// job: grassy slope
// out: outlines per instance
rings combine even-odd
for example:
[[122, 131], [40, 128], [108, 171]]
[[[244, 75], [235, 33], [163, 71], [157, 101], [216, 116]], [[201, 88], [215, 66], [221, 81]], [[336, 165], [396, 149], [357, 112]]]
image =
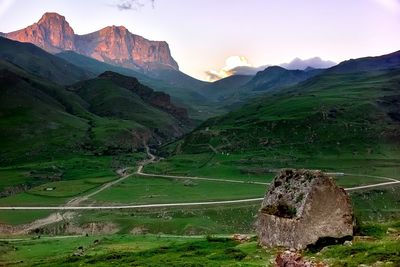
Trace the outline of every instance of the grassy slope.
[[183, 107], [187, 108], [191, 118], [200, 121], [220, 113], [220, 111], [216, 110], [216, 107], [212, 106], [207, 97], [203, 96], [199, 91], [199, 87], [203, 86], [206, 84], [189, 78], [184, 75], [177, 75], [185, 80], [185, 84], [172, 85], [165, 81], [150, 77], [142, 73], [133, 70], [120, 67], [101, 62], [91, 58], [68, 51], [57, 54], [56, 56], [60, 57], [73, 64], [98, 75], [106, 71], [112, 71], [120, 74], [137, 78], [141, 83], [158, 91], [162, 91], [168, 93], [172, 98], [174, 102]]
[[50, 54], [30, 43], [23, 43], [0, 37], [0, 59], [4, 60], [24, 69], [33, 74], [60, 84], [71, 84], [80, 80], [87, 79], [94, 76], [94, 74], [88, 71], [78, 67], [60, 58]]
[[[388, 113], [393, 107], [386, 106], [389, 101], [383, 97], [399, 95], [398, 86], [400, 79], [400, 71], [392, 71], [387, 73], [328, 75], [322, 75], [278, 93], [271, 93], [229, 114], [209, 120], [182, 140], [164, 147], [164, 152], [171, 152], [175, 155], [157, 165], [147, 167], [157, 172], [179, 173], [184, 171], [208, 174], [206, 169], [215, 168], [214, 173], [223, 168], [222, 172], [240, 172], [244, 174], [256, 171], [266, 173], [269, 168], [290, 167], [305, 167], [329, 170], [341, 170], [349, 172], [384, 174], [390, 176], [400, 176], [399, 161], [400, 149], [398, 140], [399, 124], [391, 118]], [[204, 157], [201, 161], [195, 162], [192, 157]], [[187, 168], [179, 163], [183, 160], [189, 164]]]
[[80, 96], [89, 104], [89, 110], [95, 114], [104, 117], [111, 117], [135, 121], [144, 126], [151, 128], [158, 128], [162, 129], [168, 127], [175, 123], [173, 118], [166, 113], [147, 104], [136, 95], [127, 89], [117, 86], [111, 80], [97, 78], [79, 84], [80, 89], [76, 92]]

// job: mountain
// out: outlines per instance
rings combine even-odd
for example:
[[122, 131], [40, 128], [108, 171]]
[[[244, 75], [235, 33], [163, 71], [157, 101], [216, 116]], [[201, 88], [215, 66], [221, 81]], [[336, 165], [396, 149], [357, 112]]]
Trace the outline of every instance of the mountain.
[[291, 62], [287, 63], [280, 64], [280, 66], [286, 69], [293, 70], [304, 70], [308, 68], [319, 69], [326, 69], [336, 65], [336, 63], [332, 61], [327, 60], [323, 60], [319, 57], [312, 57], [314, 58], [305, 59], [305, 60], [298, 58], [293, 59]]
[[64, 60], [46, 52], [32, 44], [13, 41], [6, 38], [0, 37], [0, 59], [20, 67], [33, 74], [60, 84], [69, 84], [74, 83], [80, 80], [86, 79], [94, 76], [94, 74], [76, 66]]
[[95, 32], [83, 35], [77, 35], [63, 16], [56, 13], [45, 13], [39, 21], [24, 29], [4, 34], [7, 38], [22, 42], [27, 42], [32, 43], [51, 53], [57, 53], [70, 50], [96, 59], [105, 62], [125, 67], [136, 69], [140, 69], [148, 71], [152, 69], [163, 68], [179, 69], [178, 65], [171, 55], [169, 47], [167, 43], [162, 41], [151, 41], [137, 35], [130, 33], [124, 26], [113, 26], [107, 27]]
[[336, 66], [333, 67], [328, 70], [329, 73], [352, 73], [357, 72], [376, 71], [392, 69], [400, 68], [400, 51], [380, 56], [372, 57], [367, 57], [349, 60], [342, 62]]
[[[265, 164], [275, 167], [296, 166], [303, 162], [320, 162], [325, 157], [333, 167], [336, 158], [378, 160], [383, 157], [394, 158], [399, 158], [400, 152], [399, 138], [400, 134], [400, 93], [399, 89], [400, 77], [400, 69], [377, 73], [371, 72], [340, 74], [324, 73], [294, 86], [272, 92], [268, 92], [262, 97], [254, 99], [240, 108], [225, 115], [210, 119], [205, 122], [194, 131], [172, 145], [165, 147], [164, 151], [174, 154], [189, 154], [209, 153], [213, 154], [217, 151], [224, 154], [229, 153], [232, 160], [238, 158], [246, 162], [256, 162], [256, 165]], [[186, 156], [178, 155], [178, 159]]]
[[237, 89], [250, 81], [254, 77], [249, 75], [233, 75], [219, 80], [218, 80], [204, 87], [200, 90], [201, 94], [215, 101], [222, 101], [228, 96], [232, 95]]
[[[126, 89], [133, 93], [141, 98], [141, 100], [155, 108], [162, 110], [171, 115], [180, 121], [187, 123], [189, 122], [187, 111], [183, 108], [178, 107], [174, 105], [171, 101], [170, 96], [163, 92], [157, 92], [146, 86], [141, 84], [136, 78], [132, 77], [125, 76], [120, 74], [109, 71], [107, 71], [98, 76], [96, 79], [91, 80], [82, 82], [68, 89], [75, 88], [71, 90], [77, 89], [79, 91], [85, 89], [87, 84], [97, 84], [100, 80], [100, 83], [104, 81], [110, 82], [115, 86]], [[132, 107], [136, 109], [139, 107]]]
[[74, 65], [93, 73], [97, 76], [104, 72], [109, 71], [115, 72], [124, 75], [134, 77], [140, 80], [140, 82], [144, 83], [152, 81], [153, 83], [161, 81], [152, 79], [148, 76], [139, 71], [110, 64], [82, 55], [72, 51], [64, 51], [53, 55], [65, 60]]
[[[304, 59], [296, 58], [288, 63], [284, 63], [277, 65], [288, 70], [306, 70], [307, 68], [316, 69], [327, 69], [337, 64], [332, 61], [328, 60], [324, 60], [319, 57], [312, 57], [314, 58]], [[237, 75], [255, 75], [259, 72], [264, 70], [272, 65], [264, 65], [259, 67], [241, 66], [237, 67], [229, 71]]]
[[135, 77], [143, 84], [158, 91], [161, 91], [166, 93], [172, 97], [172, 101], [187, 109], [192, 119], [199, 119], [203, 120], [212, 116], [216, 113], [209, 107], [210, 103], [209, 99], [201, 94], [199, 88], [200, 88], [208, 84], [208, 83], [197, 80], [178, 71], [172, 70], [160, 70], [154, 72], [159, 73], [159, 79], [146, 75], [140, 71], [108, 64], [80, 54], [72, 51], [64, 51], [55, 55], [81, 68], [89, 71], [94, 74], [99, 75], [104, 72], [109, 71], [115, 72], [127, 76]]
[[265, 91], [296, 84], [320, 73], [320, 70], [307, 71], [297, 70], [288, 70], [284, 68], [277, 66], [271, 66], [262, 71], [258, 72], [248, 83], [244, 85], [246, 91]]

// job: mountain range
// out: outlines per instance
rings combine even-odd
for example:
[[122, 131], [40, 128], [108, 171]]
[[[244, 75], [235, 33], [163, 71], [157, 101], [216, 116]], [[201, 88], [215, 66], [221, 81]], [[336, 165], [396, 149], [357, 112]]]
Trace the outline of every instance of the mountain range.
[[[398, 71], [400, 64], [400, 51], [386, 55], [349, 60], [326, 69], [307, 68], [303, 70], [292, 70], [277, 66], [271, 66], [253, 75], [234, 75], [213, 83], [202, 82], [180, 72], [165, 42], [153, 42], [131, 33], [124, 27], [108, 27], [97, 32], [85, 35], [76, 35], [63, 16], [53, 13], [45, 13], [39, 22], [19, 31], [3, 34], [6, 38], [0, 37], [0, 74], [1, 91], [0, 122], [8, 127], [1, 132], [2, 150], [0, 154], [0, 162], [4, 163], [23, 158], [29, 159], [74, 153], [116, 154], [141, 148], [145, 143], [158, 145], [184, 137], [178, 144], [182, 153], [200, 152], [211, 143], [218, 149], [235, 151], [238, 147], [242, 150], [274, 144], [293, 143], [297, 137], [312, 147], [314, 135], [309, 132], [303, 132], [297, 127], [322, 129], [333, 120], [320, 121], [320, 118], [340, 118], [346, 127], [342, 137], [328, 135], [330, 139], [342, 144], [347, 136], [371, 143], [373, 139], [390, 143], [395, 135], [399, 116], [398, 93], [394, 84], [398, 83]], [[384, 119], [365, 125], [364, 129], [370, 129], [369, 134], [362, 135], [360, 129], [351, 126], [360, 125], [359, 121], [371, 121], [371, 117]], [[271, 129], [277, 127], [286, 132], [272, 137]], [[297, 129], [294, 136], [286, 135], [288, 128]], [[325, 142], [326, 132], [319, 132], [321, 142]], [[379, 131], [384, 132], [385, 138], [379, 135]], [[366, 99], [365, 91], [372, 95]], [[356, 101], [357, 105], [350, 105], [350, 101]], [[192, 132], [193, 127], [204, 122]]]
[[175, 70], [179, 70], [178, 65], [171, 55], [169, 47], [167, 43], [162, 41], [151, 41], [137, 35], [130, 33], [124, 26], [110, 26], [95, 32], [83, 35], [77, 35], [64, 17], [56, 13], [45, 13], [40, 20], [36, 23], [23, 29], [8, 33], [3, 34], [3, 36], [16, 41], [32, 43], [51, 53], [58, 53], [64, 51], [73, 51], [90, 57], [100, 61], [134, 69], [140, 69], [146, 71], [156, 69], [170, 68]]

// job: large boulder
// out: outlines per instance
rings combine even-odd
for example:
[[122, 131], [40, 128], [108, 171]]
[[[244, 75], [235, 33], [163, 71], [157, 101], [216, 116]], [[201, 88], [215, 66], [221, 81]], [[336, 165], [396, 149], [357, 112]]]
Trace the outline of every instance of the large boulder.
[[314, 245], [327, 240], [338, 240], [353, 236], [353, 214], [350, 200], [344, 189], [337, 187], [332, 179], [320, 171], [298, 170], [292, 170], [288, 169], [280, 172], [275, 178], [266, 194], [259, 213], [256, 224], [258, 237], [261, 245], [269, 247], [278, 246], [297, 249], [303, 249], [310, 245]]

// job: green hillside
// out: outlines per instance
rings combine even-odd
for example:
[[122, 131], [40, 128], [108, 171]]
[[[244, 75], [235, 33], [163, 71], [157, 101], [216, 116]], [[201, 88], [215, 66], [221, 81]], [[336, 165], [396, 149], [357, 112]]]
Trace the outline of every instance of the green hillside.
[[[184, 130], [184, 122], [188, 120], [188, 117], [174, 118], [174, 114], [168, 114], [168, 111], [175, 111], [177, 108], [169, 110], [161, 110], [169, 105], [174, 105], [162, 99], [159, 106], [152, 105], [151, 99], [156, 98], [156, 93], [149, 88], [145, 87], [140, 87], [140, 83], [135, 79], [109, 72], [94, 79], [81, 82], [69, 88], [69, 90], [75, 92], [88, 103], [88, 110], [97, 115], [103, 117], [134, 121], [140, 125], [149, 129], [156, 130], [161, 136], [160, 140], [179, 136], [183, 134]], [[134, 88], [129, 87], [133, 84], [136, 84]], [[125, 77], [126, 81], [121, 83]]]
[[48, 53], [34, 45], [29, 43], [22, 43], [4, 38], [0, 36], [0, 59], [10, 63], [25, 70], [30, 73], [63, 85], [71, 84], [80, 80], [87, 79], [94, 76], [94, 74], [84, 69], [78, 67], [58, 57], [56, 57]]
[[[182, 140], [164, 147], [164, 155], [172, 155], [169, 159], [153, 167], [153, 171], [198, 174], [206, 174], [205, 169], [215, 175], [219, 172], [223, 175], [232, 175], [257, 173], [261, 174], [267, 172], [270, 168], [289, 167], [309, 167], [335, 170], [352, 169], [350, 165], [357, 166], [357, 171], [365, 171], [361, 167], [387, 169], [388, 173], [396, 175], [400, 172], [398, 166], [400, 155], [400, 143], [398, 137], [400, 132], [399, 113], [400, 115], [399, 96], [400, 70], [386, 72], [343, 74], [326, 74], [318, 76], [292, 87], [269, 93], [226, 115], [208, 120]], [[203, 160], [198, 160], [200, 156], [193, 155], [205, 155]], [[188, 162], [184, 168], [180, 162]]]
[[143, 146], [144, 141], [151, 143], [167, 140], [173, 136], [178, 136], [185, 130], [184, 122], [180, 122], [171, 114], [144, 101], [137, 95], [106, 80], [96, 79], [81, 83], [79, 91], [67, 90], [63, 87], [37, 77], [7, 62], [0, 61], [0, 104], [1, 145], [0, 160], [1, 166], [21, 162], [47, 160], [70, 155], [95, 154], [112, 154], [132, 151]]
[[55, 55], [81, 68], [89, 71], [97, 75], [107, 71], [115, 72], [123, 75], [137, 78], [142, 84], [171, 95], [173, 101], [188, 110], [190, 117], [199, 121], [213, 116], [219, 113], [211, 103], [210, 99], [201, 92], [200, 87], [207, 86], [207, 83], [199, 81], [180, 72], [168, 70], [159, 71], [153, 78], [149, 73], [149, 75], [130, 69], [112, 65], [81, 55], [71, 51], [67, 51]]

